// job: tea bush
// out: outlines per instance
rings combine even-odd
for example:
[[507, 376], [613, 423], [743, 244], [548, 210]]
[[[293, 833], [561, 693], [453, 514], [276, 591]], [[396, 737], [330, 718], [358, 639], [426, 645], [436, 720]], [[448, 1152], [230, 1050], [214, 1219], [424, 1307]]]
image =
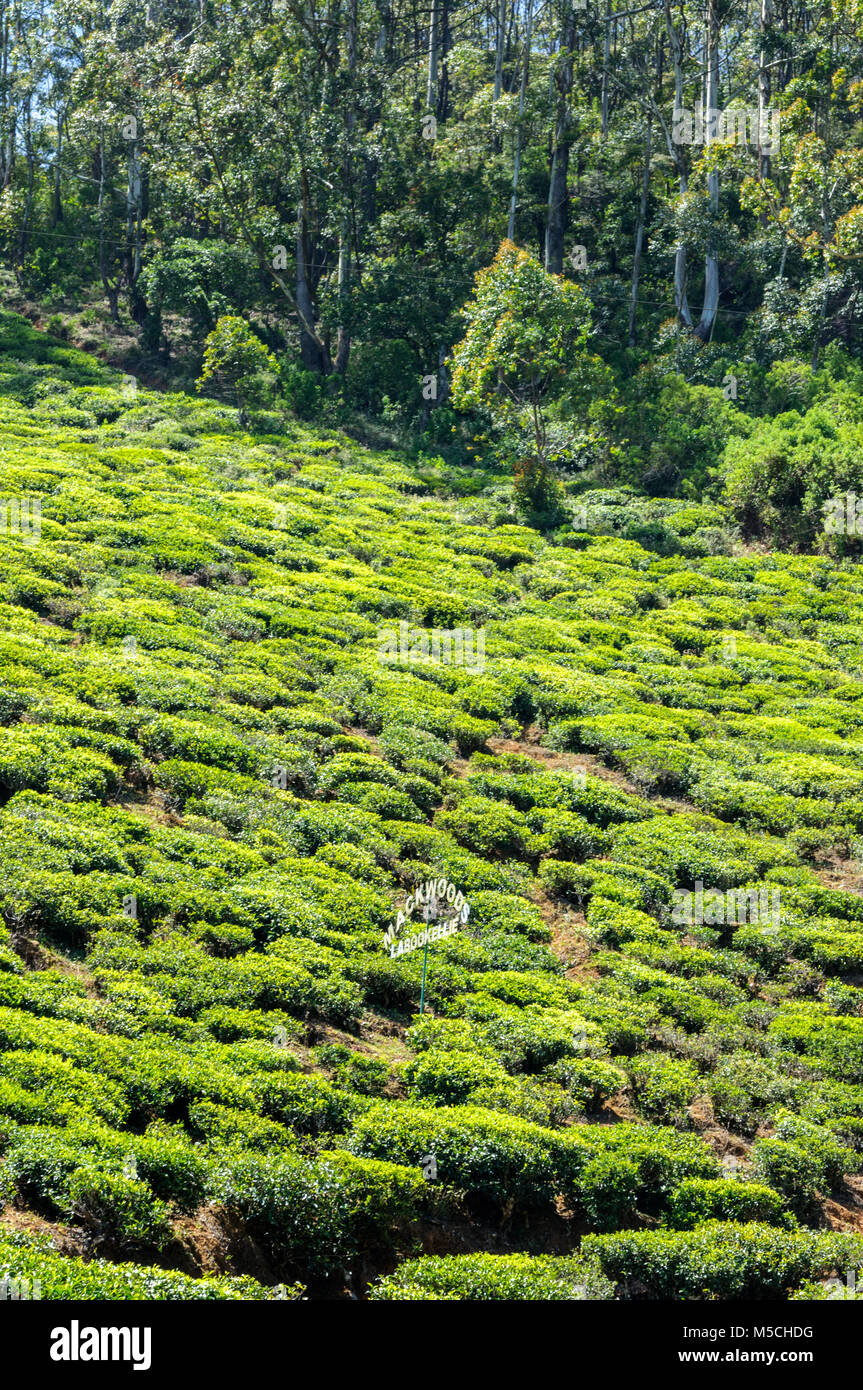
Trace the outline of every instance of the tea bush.
[[672, 1193], [668, 1203], [668, 1224], [679, 1229], [692, 1229], [709, 1220], [742, 1223], [765, 1223], [784, 1227], [792, 1224], [782, 1196], [770, 1186], [753, 1182], [724, 1179], [693, 1179], [685, 1181]]
[[562, 1301], [609, 1298], [613, 1286], [592, 1267], [577, 1259], [547, 1256], [475, 1254], [461, 1256], [429, 1257], [403, 1262], [395, 1273], [379, 1281], [370, 1291], [369, 1298], [378, 1301], [408, 1301], [416, 1299], [445, 1299], [465, 1301], [505, 1300]]
[[[0, 314], [0, 466], [3, 496], [39, 495], [44, 508], [38, 545], [4, 530], [0, 590], [0, 1130], [4, 1200], [112, 1251], [116, 1265], [39, 1254], [48, 1287], [86, 1297], [268, 1297], [252, 1282], [193, 1283], [127, 1259], [173, 1261], [209, 1204], [281, 1275], [334, 1293], [358, 1257], [395, 1267], [372, 1296], [388, 1298], [587, 1297], [784, 1297], [851, 1259], [854, 1247], [823, 1230], [826, 1197], [841, 1206], [863, 1154], [862, 900], [848, 867], [863, 833], [862, 572], [838, 552], [810, 555], [744, 547], [725, 506], [594, 489], [584, 495], [587, 523], [546, 533], [511, 522], [499, 492], [474, 475], [457, 511], [446, 488], [467, 478], [294, 421], [269, 437], [239, 431], [227, 405], [146, 391], [126, 402], [109, 370]], [[606, 1267], [518, 1255], [412, 1259], [418, 1221], [439, 1218], [437, 1204], [491, 1242], [502, 1213], [553, 1212]], [[392, 957], [383, 935], [418, 886], [445, 876], [471, 908], [457, 935], [430, 945], [421, 1018], [423, 951]], [[384, 659], [382, 631], [482, 626], [484, 667]], [[728, 1179], [701, 1131], [718, 1124], [747, 1145], [746, 1178]]]
[[[45, 1240], [24, 1239], [18, 1233], [5, 1236], [0, 1244], [0, 1279], [38, 1281], [41, 1299], [50, 1301], [179, 1300], [244, 1300], [263, 1301], [274, 1297], [274, 1292], [248, 1276], [195, 1279], [170, 1270], [126, 1262], [119, 1264], [102, 1259], [85, 1259], [58, 1254]], [[296, 1285], [284, 1292], [293, 1300], [302, 1296], [302, 1285]]]
[[708, 1220], [693, 1231], [675, 1232], [651, 1231], [586, 1236], [584, 1243], [584, 1255], [598, 1259], [603, 1274], [615, 1283], [628, 1286], [635, 1282], [648, 1288], [653, 1298], [676, 1299], [701, 1299], [784, 1298], [803, 1280], [859, 1260], [863, 1249], [859, 1237], [846, 1237], [805, 1230], [784, 1231], [756, 1222], [740, 1224]]

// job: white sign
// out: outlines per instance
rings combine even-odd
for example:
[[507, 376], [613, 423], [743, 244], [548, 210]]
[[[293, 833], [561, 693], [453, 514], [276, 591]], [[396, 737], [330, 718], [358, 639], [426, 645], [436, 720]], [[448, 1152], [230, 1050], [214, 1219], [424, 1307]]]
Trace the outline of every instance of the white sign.
[[[445, 878], [429, 879], [409, 896], [403, 909], [384, 935], [383, 942], [392, 959], [405, 955], [453, 935], [467, 922], [470, 909], [463, 893]], [[428, 925], [413, 936], [400, 936], [410, 916], [418, 910]]]

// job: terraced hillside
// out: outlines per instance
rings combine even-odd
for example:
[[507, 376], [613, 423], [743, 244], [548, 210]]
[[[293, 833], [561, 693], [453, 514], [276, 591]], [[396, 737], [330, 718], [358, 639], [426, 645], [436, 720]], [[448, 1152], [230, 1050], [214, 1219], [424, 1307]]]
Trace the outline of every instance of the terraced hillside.
[[[307, 431], [250, 437], [218, 403], [129, 390], [97, 364], [5, 316], [0, 337], [2, 624], [0, 635], [0, 874], [4, 927], [0, 952], [0, 1120], [3, 1274], [41, 1282], [42, 1297], [238, 1298], [367, 1296], [373, 1299], [825, 1297], [863, 1256], [863, 911], [855, 855], [863, 824], [863, 577], [854, 564], [743, 550], [721, 508], [592, 492], [574, 525], [548, 538], [512, 523], [505, 480], [472, 475], [459, 497], [441, 472]], [[383, 934], [417, 888], [445, 877], [470, 903], [466, 926], [431, 946], [421, 1017], [422, 951], [392, 956]], [[422, 631], [468, 629], [470, 661], [420, 660]]]

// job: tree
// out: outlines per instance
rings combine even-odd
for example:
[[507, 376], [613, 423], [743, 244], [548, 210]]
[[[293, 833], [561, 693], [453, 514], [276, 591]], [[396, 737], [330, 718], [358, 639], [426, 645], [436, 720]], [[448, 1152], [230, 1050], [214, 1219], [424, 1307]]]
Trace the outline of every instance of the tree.
[[202, 372], [196, 384], [200, 391], [211, 380], [234, 391], [242, 425], [247, 423], [246, 405], [260, 401], [264, 393], [264, 387], [268, 374], [278, 372], [276, 360], [242, 318], [228, 315], [220, 317], [215, 328], [206, 339]]
[[548, 455], [548, 409], [554, 401], [562, 397], [585, 346], [590, 324], [590, 302], [580, 286], [545, 271], [538, 261], [505, 239], [491, 265], [478, 273], [474, 293], [464, 310], [467, 332], [452, 354], [452, 400], [458, 409], [487, 409], [497, 425], [510, 432], [519, 455], [516, 464], [517, 490], [527, 509], [540, 513], [552, 511], [556, 491]]
[[572, 0], [563, 0], [561, 8], [559, 46], [556, 66], [552, 69], [555, 92], [555, 105], [552, 159], [548, 199], [548, 214], [545, 247], [545, 265], [549, 271], [560, 274], [563, 268], [564, 238], [567, 224], [569, 155], [572, 138], [572, 117], [570, 109], [570, 96], [573, 83], [573, 52], [576, 40], [576, 24]]

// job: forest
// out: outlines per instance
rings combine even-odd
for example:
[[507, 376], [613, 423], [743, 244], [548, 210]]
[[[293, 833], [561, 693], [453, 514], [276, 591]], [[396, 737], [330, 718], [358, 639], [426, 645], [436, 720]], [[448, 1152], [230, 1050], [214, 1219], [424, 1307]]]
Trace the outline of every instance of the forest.
[[[9, 307], [149, 384], [195, 390], [209, 336], [224, 324], [204, 384], [217, 391], [237, 384], [215, 367], [238, 354], [237, 331], [263, 346], [252, 398], [284, 414], [351, 428], [366, 442], [398, 445], [463, 467], [511, 465], [514, 427], [488, 400], [452, 391], [453, 350], [465, 334], [465, 304], [506, 240], [579, 294], [579, 342], [569, 344], [551, 375], [531, 360], [525, 370], [545, 399], [544, 458], [569, 476], [621, 481], [657, 496], [720, 495], [729, 468], [734, 505], [749, 530], [798, 544], [812, 543], [818, 510], [857, 454], [846, 389], [855, 387], [861, 320], [863, 21], [853, 0], [816, 7], [776, 2], [647, 3], [623, 9], [589, 0], [432, 0], [431, 9], [405, 2], [122, 4], [4, 0], [0, 15], [0, 247]], [[759, 490], [732, 450], [742, 435], [769, 475]], [[839, 459], [823, 479], [806, 451], [812, 437]], [[520, 355], [516, 342], [495, 349], [508, 370]], [[513, 388], [517, 406], [532, 394], [522, 379]]]

